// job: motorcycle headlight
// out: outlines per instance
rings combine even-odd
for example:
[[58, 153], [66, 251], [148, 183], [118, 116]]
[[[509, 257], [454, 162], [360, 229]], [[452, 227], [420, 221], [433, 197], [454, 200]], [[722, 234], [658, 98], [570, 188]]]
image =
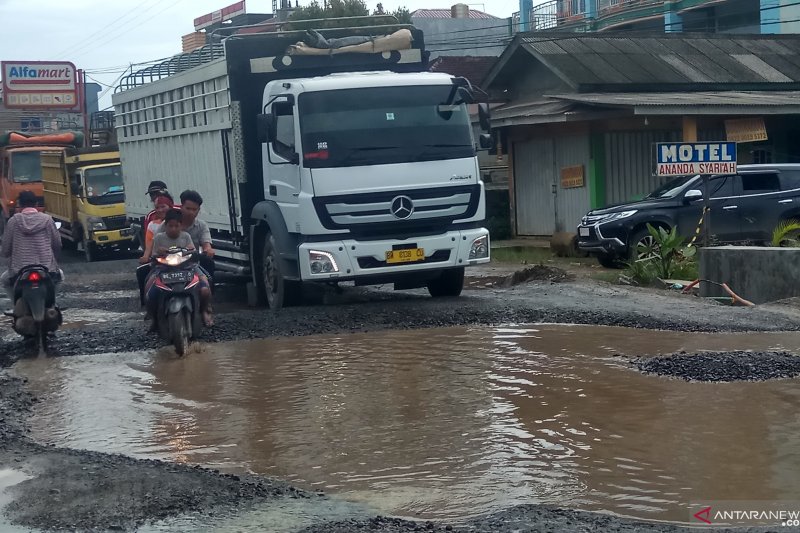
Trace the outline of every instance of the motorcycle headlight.
[[90, 231], [101, 231], [106, 230], [106, 225], [101, 217], [89, 217], [87, 220], [87, 226]]

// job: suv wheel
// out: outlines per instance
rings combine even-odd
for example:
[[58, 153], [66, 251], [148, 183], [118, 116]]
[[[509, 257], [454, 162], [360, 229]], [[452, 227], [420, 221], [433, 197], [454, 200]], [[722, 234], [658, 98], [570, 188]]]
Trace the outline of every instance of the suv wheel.
[[[654, 238], [649, 232], [647, 228], [643, 228], [634, 233], [629, 242], [629, 260], [632, 262], [650, 259], [654, 257], [658, 257], [658, 246]], [[651, 249], [651, 253], [648, 254], [640, 252], [639, 247], [645, 247]]]

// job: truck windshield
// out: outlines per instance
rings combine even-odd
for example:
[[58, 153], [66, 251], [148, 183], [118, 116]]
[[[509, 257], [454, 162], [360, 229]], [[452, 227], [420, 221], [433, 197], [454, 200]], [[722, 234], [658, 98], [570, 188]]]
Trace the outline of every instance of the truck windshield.
[[85, 180], [85, 190], [86, 196], [90, 203], [96, 204], [105, 203], [118, 203], [124, 200], [124, 189], [121, 166], [114, 166], [88, 169], [84, 172]]
[[326, 168], [440, 160], [473, 157], [475, 150], [468, 108], [462, 103], [451, 103], [452, 85], [433, 85], [431, 86], [363, 88], [304, 93], [299, 98], [300, 126], [302, 135], [304, 164], [310, 168]]
[[17, 183], [25, 183], [38, 182], [42, 180], [41, 157], [41, 152], [37, 151], [27, 151], [25, 152], [15, 152], [11, 154], [11, 180]]

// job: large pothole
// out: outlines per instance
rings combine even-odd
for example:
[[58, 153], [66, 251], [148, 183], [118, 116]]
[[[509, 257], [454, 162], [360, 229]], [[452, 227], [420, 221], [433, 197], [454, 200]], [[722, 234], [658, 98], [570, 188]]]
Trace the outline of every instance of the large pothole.
[[689, 353], [683, 352], [671, 355], [651, 358], [638, 358], [631, 361], [642, 372], [678, 378], [690, 381], [717, 382], [750, 381], [762, 381], [774, 379], [792, 378], [800, 375], [800, 357], [788, 352], [769, 351], [765, 352], [735, 351], [731, 352], [709, 352]]

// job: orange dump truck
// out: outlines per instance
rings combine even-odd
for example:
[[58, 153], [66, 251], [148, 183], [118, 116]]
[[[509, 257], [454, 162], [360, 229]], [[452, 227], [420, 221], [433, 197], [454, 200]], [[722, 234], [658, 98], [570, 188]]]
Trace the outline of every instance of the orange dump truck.
[[81, 133], [69, 132], [35, 135], [12, 132], [0, 135], [0, 234], [4, 230], [6, 222], [17, 210], [17, 200], [20, 193], [25, 190], [31, 190], [39, 199], [38, 208], [44, 210], [41, 156], [42, 152], [64, 151], [68, 147], [80, 147], [83, 143], [83, 137]]

